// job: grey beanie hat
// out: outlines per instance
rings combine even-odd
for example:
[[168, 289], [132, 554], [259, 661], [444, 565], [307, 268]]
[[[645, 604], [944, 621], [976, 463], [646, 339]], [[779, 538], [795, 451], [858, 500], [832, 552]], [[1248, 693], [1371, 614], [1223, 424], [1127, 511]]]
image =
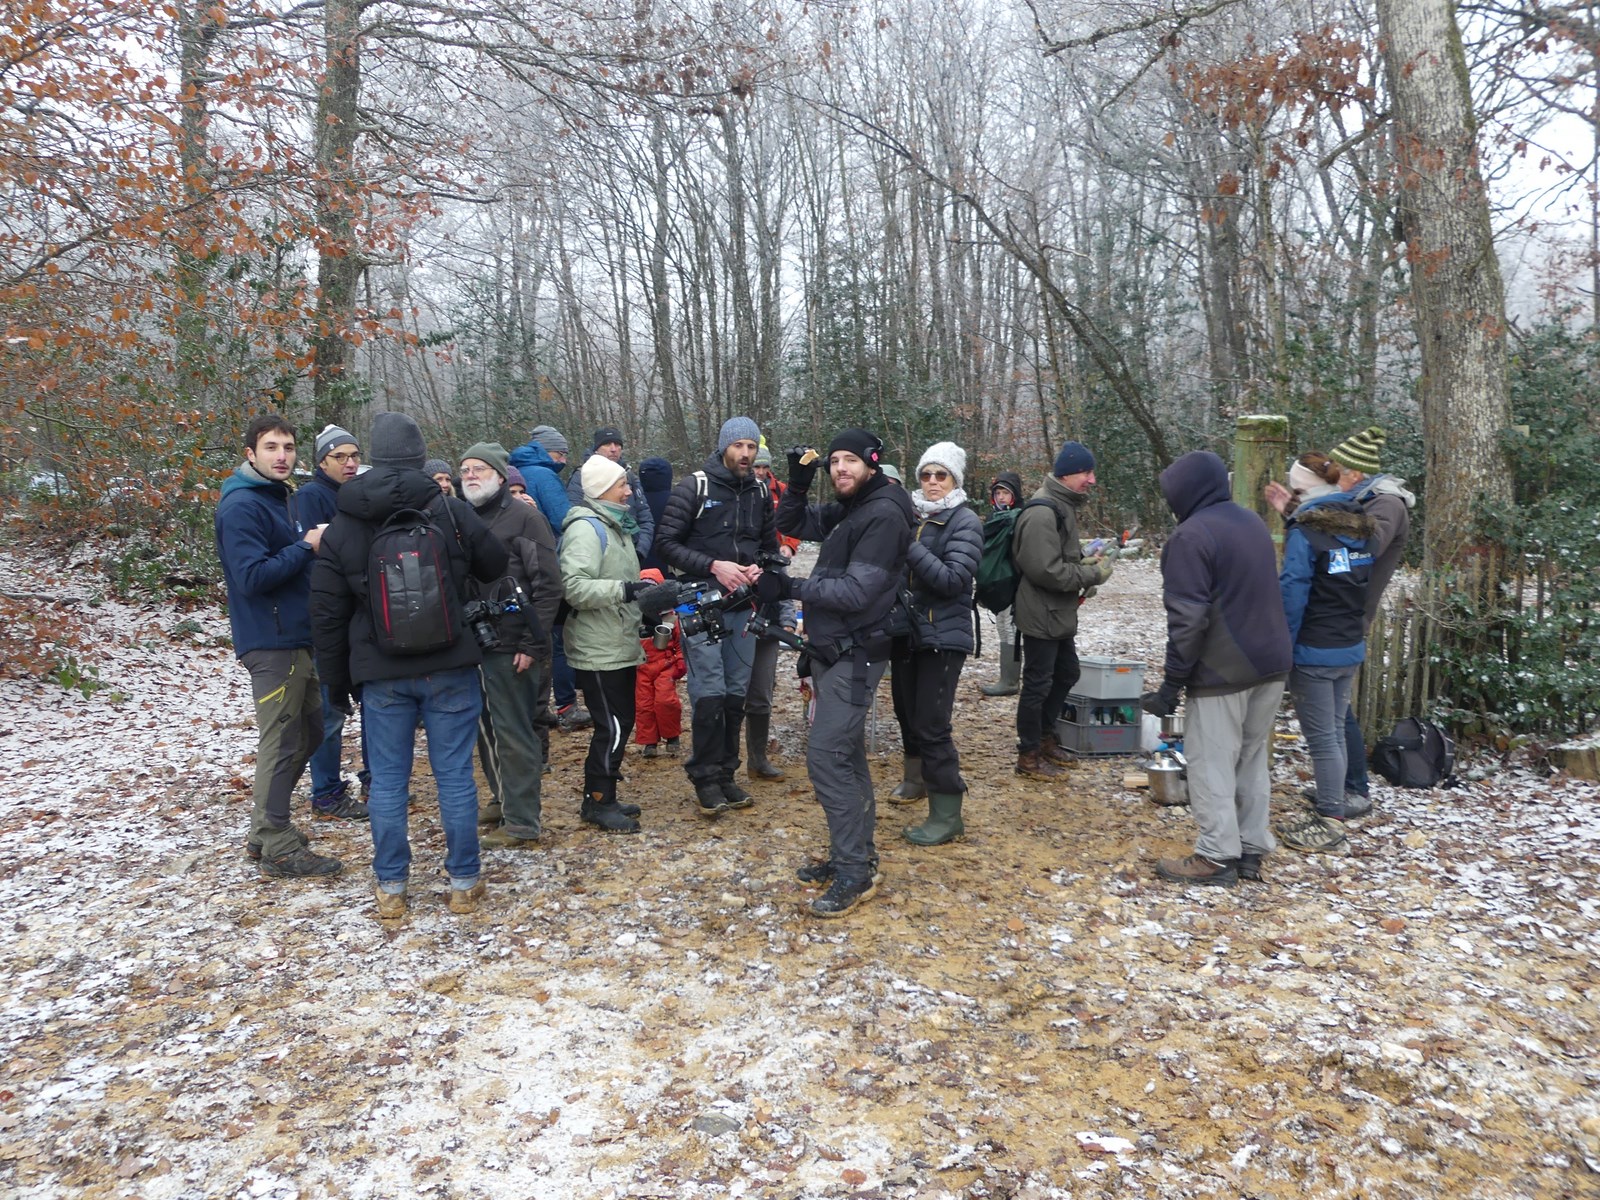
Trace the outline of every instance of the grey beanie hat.
[[441, 473], [454, 477], [455, 472], [448, 462], [440, 459], [429, 459], [422, 466], [423, 472], [431, 477], [435, 477]]
[[568, 453], [570, 448], [567, 439], [552, 426], [542, 424], [537, 426], [531, 431], [530, 440], [539, 444], [549, 453]]
[[716, 452], [720, 455], [724, 453], [734, 441], [747, 440], [760, 444], [761, 439], [760, 429], [751, 418], [736, 415], [723, 423], [719, 434]]
[[417, 423], [407, 415], [386, 411], [374, 417], [370, 439], [369, 462], [375, 467], [422, 469], [427, 456], [425, 443]]
[[355, 444], [359, 450], [359, 443], [356, 437], [347, 430], [335, 424], [328, 424], [317, 436], [315, 442], [315, 461], [320, 463], [332, 449], [340, 445]]

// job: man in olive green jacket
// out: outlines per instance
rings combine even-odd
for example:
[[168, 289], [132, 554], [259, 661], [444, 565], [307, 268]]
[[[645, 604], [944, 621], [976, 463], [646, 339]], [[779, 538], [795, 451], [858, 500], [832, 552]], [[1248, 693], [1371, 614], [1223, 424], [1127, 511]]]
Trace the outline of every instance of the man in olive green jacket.
[[1078, 608], [1085, 591], [1111, 578], [1111, 564], [1101, 554], [1085, 560], [1081, 552], [1078, 515], [1096, 481], [1094, 455], [1078, 441], [1067, 441], [1056, 458], [1053, 473], [1017, 517], [1011, 549], [1020, 577], [1013, 612], [1015, 623], [1022, 636], [1023, 672], [1017, 714], [1019, 751], [1016, 773], [1033, 778], [1056, 779], [1063, 774], [1059, 764], [1072, 761], [1056, 740], [1055, 727], [1067, 697], [1081, 674], [1074, 642], [1078, 621]]

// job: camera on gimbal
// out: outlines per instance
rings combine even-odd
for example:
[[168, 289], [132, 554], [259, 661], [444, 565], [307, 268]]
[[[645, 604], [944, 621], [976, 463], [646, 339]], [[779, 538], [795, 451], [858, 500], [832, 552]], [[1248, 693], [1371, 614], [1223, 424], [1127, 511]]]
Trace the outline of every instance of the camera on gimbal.
[[[463, 607], [462, 620], [471, 631], [480, 650], [486, 652], [500, 649], [502, 645], [496, 622], [501, 615], [524, 613], [530, 623], [534, 620], [531, 601], [516, 580], [506, 577], [496, 583], [486, 598], [469, 601]], [[505, 584], [510, 584], [510, 596], [501, 596]]]
[[756, 601], [755, 589], [747, 583], [725, 593], [715, 584], [684, 582], [670, 582], [659, 587], [665, 589], [676, 588], [676, 597], [670, 605], [644, 612], [645, 621], [641, 636], [650, 637], [657, 648], [664, 649], [670, 642], [673, 627], [662, 620], [669, 612], [677, 615], [678, 627], [685, 638], [703, 634], [714, 644], [731, 634], [723, 614], [743, 608], [753, 608]]

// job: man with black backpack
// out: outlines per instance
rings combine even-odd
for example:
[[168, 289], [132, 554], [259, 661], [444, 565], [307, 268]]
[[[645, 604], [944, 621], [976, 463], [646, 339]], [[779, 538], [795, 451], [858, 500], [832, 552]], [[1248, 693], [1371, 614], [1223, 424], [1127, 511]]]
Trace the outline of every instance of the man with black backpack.
[[1057, 779], [1071, 759], [1056, 739], [1055, 727], [1069, 693], [1081, 675], [1075, 644], [1079, 606], [1086, 591], [1110, 580], [1113, 565], [1100, 554], [1085, 560], [1081, 551], [1078, 516], [1096, 482], [1094, 455], [1078, 441], [1067, 441], [1056, 458], [1052, 473], [1017, 517], [1012, 552], [1019, 577], [1013, 615], [1023, 643], [1022, 685], [1016, 717], [1019, 746], [1016, 773], [1032, 778]]
[[[762, 573], [761, 563], [776, 564], [778, 547], [774, 512], [766, 488], [753, 471], [761, 435], [756, 423], [748, 417], [732, 417], [721, 426], [716, 450], [698, 470], [677, 483], [667, 500], [656, 534], [655, 553], [683, 578], [713, 582], [726, 593], [756, 582]], [[756, 641], [745, 634], [751, 611], [743, 609], [722, 616], [728, 633], [715, 642], [704, 631], [683, 639], [691, 707], [692, 753], [684, 764], [701, 814], [713, 817], [726, 810], [750, 807], [754, 800], [735, 780], [740, 760], [740, 736]]]
[[471, 762], [483, 699], [477, 670], [482, 657], [472, 633], [461, 623], [468, 577], [489, 585], [507, 573], [508, 553], [465, 501], [443, 495], [422, 469], [427, 451], [415, 421], [399, 413], [381, 413], [375, 418], [368, 444], [371, 470], [339, 488], [338, 515], [326, 531], [311, 579], [311, 621], [317, 661], [333, 704], [347, 711], [360, 699], [373, 776], [369, 802], [379, 918], [393, 919], [405, 916], [411, 853], [406, 831], [416, 725], [424, 723], [446, 840], [451, 912], [473, 913], [484, 890], [479, 878], [478, 803]]

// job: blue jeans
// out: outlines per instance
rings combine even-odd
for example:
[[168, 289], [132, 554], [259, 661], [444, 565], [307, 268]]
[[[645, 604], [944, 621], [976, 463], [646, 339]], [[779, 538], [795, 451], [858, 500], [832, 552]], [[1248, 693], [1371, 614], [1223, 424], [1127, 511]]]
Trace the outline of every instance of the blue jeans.
[[1345, 792], [1367, 797], [1370, 789], [1367, 768], [1367, 754], [1360, 725], [1353, 711], [1353, 706], [1347, 706], [1344, 725], [1347, 759], [1344, 787]]
[[321, 686], [321, 713], [323, 729], [323, 740], [311, 757], [309, 766], [312, 780], [312, 802], [335, 798], [340, 790], [342, 758], [342, 734], [346, 716], [330, 705], [328, 687]]
[[1317, 794], [1316, 809], [1323, 816], [1341, 817], [1344, 811], [1343, 792], [1347, 764], [1344, 725], [1353, 681], [1359, 669], [1359, 663], [1347, 666], [1295, 666], [1291, 672], [1289, 687], [1312, 761]]
[[576, 702], [578, 697], [576, 680], [573, 668], [569, 665], [564, 649], [564, 626], [555, 626], [552, 630], [552, 666], [551, 670], [554, 702], [558, 710], [567, 708]]
[[416, 727], [420, 718], [428, 735], [429, 764], [435, 779], [447, 848], [446, 869], [454, 888], [475, 884], [481, 868], [477, 821], [478, 800], [472, 761], [483, 699], [476, 667], [469, 667], [422, 676], [368, 682], [363, 686], [362, 709], [373, 776], [368, 803], [374, 850], [373, 870], [380, 884], [407, 880], [411, 861], [407, 822]]

